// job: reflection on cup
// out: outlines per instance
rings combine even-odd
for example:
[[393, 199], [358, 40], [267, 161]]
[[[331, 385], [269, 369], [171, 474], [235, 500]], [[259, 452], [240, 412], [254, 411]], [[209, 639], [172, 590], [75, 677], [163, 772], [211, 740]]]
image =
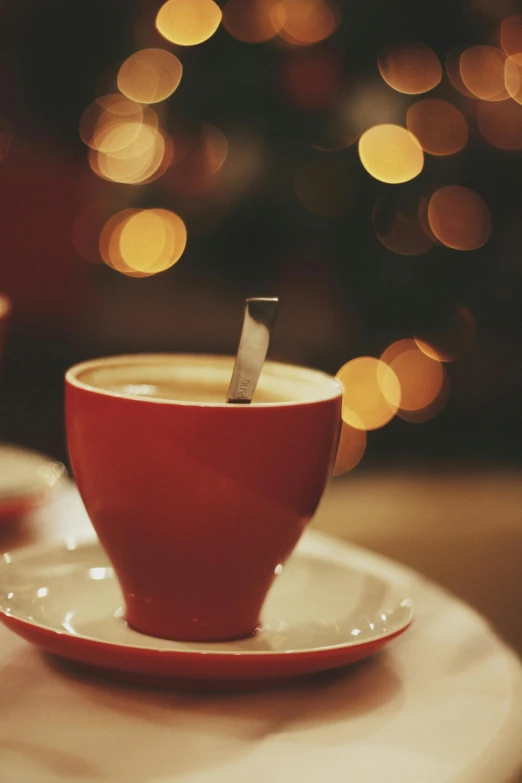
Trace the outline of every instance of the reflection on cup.
[[340, 426], [341, 387], [334, 378], [318, 371], [270, 362], [265, 364], [252, 405], [225, 404], [234, 358], [184, 355], [139, 355], [95, 360], [74, 366], [66, 375], [66, 412], [68, 443], [74, 475], [91, 520], [118, 576], [124, 597], [127, 620], [135, 629], [151, 635], [180, 640], [215, 640], [244, 637], [255, 632], [267, 592], [316, 509], [332, 469]]

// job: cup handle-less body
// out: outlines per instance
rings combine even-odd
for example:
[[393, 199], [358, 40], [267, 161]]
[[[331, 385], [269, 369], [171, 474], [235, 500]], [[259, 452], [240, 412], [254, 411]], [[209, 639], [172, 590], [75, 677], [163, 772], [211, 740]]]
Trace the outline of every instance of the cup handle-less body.
[[332, 470], [338, 439], [341, 396], [304, 404], [283, 406], [181, 406], [105, 395], [66, 383], [66, 414], [69, 451], [73, 470], [82, 498], [101, 542], [115, 568], [123, 592], [128, 622], [146, 634], [181, 640], [217, 640], [250, 635], [258, 626], [261, 608], [278, 566], [287, 559], [316, 509]]

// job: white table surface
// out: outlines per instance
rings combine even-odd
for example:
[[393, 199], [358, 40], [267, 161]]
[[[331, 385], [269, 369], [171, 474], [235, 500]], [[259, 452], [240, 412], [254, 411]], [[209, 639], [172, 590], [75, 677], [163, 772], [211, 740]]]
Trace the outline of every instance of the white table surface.
[[[0, 626], [0, 783], [172, 783], [179, 780], [189, 783], [272, 783], [349, 781], [353, 783], [507, 783], [518, 779], [522, 758], [522, 665], [477, 612], [423, 578], [414, 574], [414, 596], [419, 610], [413, 627], [382, 654], [342, 671], [321, 676], [306, 684], [273, 691], [228, 695], [183, 694], [134, 688], [63, 672], [49, 657]], [[34, 513], [18, 531], [0, 533], [0, 552], [26, 543], [88, 532], [90, 526], [74, 486], [70, 486], [52, 504]]]

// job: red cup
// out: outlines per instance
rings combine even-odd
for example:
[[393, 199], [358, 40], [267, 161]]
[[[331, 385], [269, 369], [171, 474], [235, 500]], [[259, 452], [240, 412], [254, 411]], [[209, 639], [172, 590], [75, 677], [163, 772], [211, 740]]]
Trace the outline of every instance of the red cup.
[[315, 511], [332, 470], [341, 422], [341, 387], [333, 377], [314, 370], [270, 362], [265, 364], [252, 405], [224, 403], [234, 361], [227, 357], [176, 355], [140, 355], [94, 360], [74, 366], [66, 373], [66, 418], [69, 452], [76, 481], [90, 518], [121, 584], [128, 623], [144, 634], [178, 640], [213, 641], [250, 636], [259, 626], [261, 609], [269, 589]]

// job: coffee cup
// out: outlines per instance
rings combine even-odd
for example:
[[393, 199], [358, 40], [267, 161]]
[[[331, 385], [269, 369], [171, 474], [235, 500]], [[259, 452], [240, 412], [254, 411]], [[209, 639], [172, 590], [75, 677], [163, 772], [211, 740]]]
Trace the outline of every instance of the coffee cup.
[[82, 498], [101, 543], [111, 561], [122, 590], [128, 624], [145, 634], [176, 640], [214, 641], [245, 637], [257, 631], [265, 597], [315, 511], [332, 471], [341, 423], [341, 387], [334, 378], [319, 371], [275, 362], [265, 363], [252, 404], [226, 404], [226, 394], [233, 367], [233, 357], [164, 354], [126, 356], [91, 360], [74, 366], [66, 373], [66, 426], [71, 465]]

